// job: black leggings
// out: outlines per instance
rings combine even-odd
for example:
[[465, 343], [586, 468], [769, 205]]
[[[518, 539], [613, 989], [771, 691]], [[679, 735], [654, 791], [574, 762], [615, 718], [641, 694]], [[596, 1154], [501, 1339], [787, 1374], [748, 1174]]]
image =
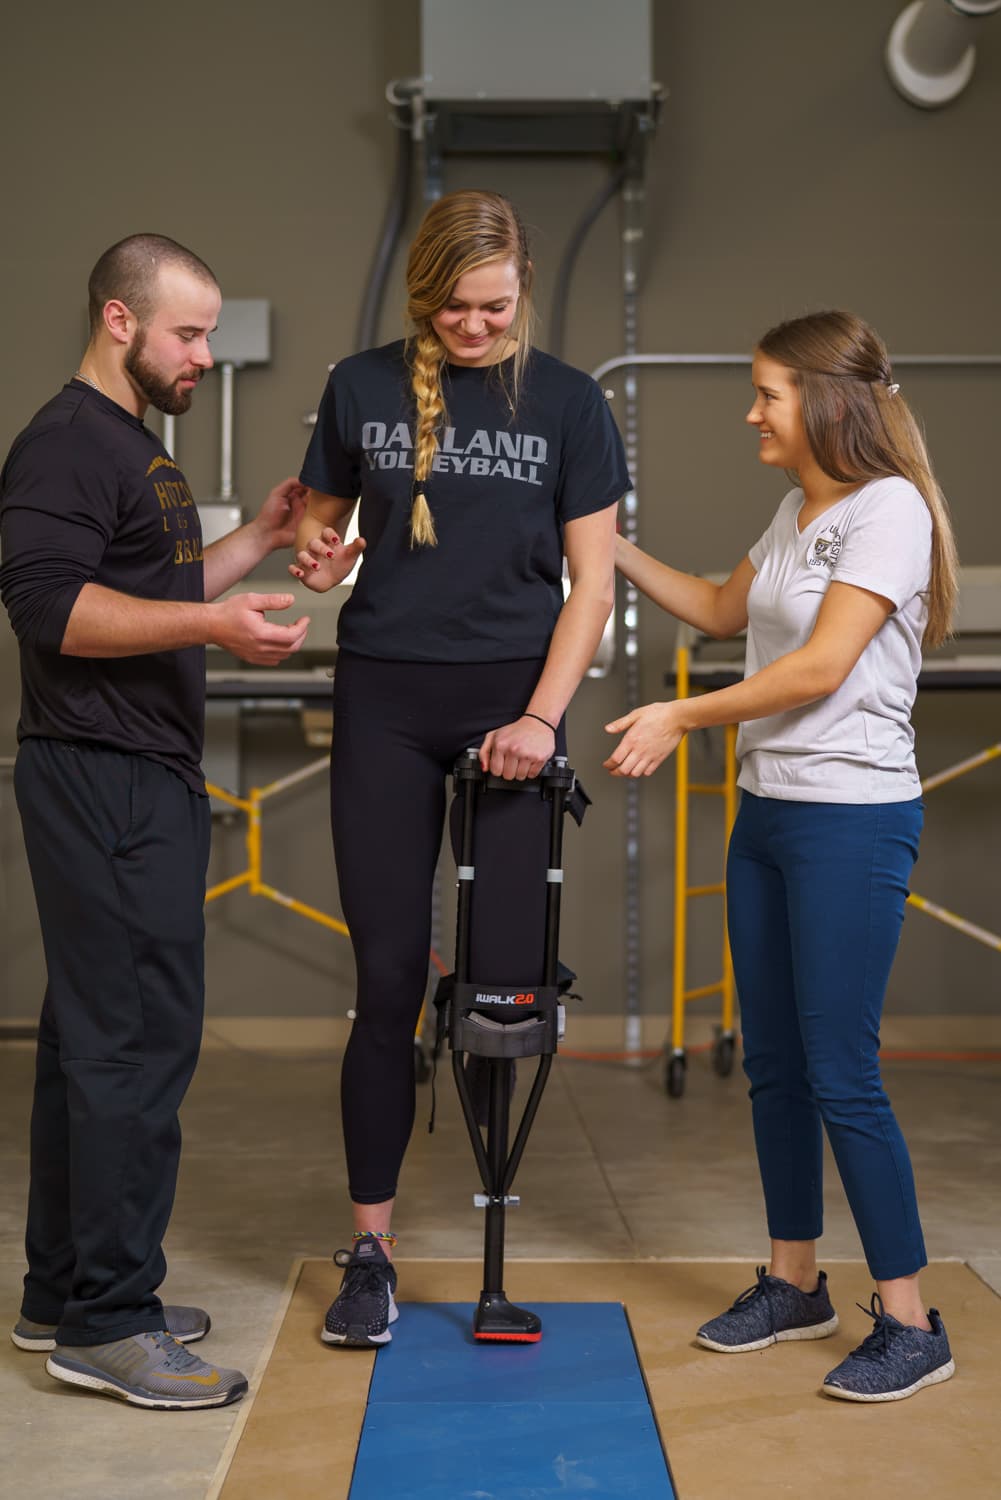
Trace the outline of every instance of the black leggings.
[[[356, 1203], [378, 1203], [392, 1199], [415, 1115], [413, 1036], [427, 982], [433, 878], [442, 838], [449, 773], [465, 748], [479, 745], [488, 731], [520, 718], [540, 675], [542, 660], [468, 664], [415, 663], [379, 660], [341, 652], [336, 668], [332, 757], [332, 827], [341, 903], [355, 953], [358, 984], [356, 1014], [342, 1069], [341, 1099], [350, 1193]], [[550, 807], [537, 795], [499, 792], [482, 798], [476, 825], [476, 888], [471, 943], [471, 978], [495, 984], [537, 983], [541, 976]], [[565, 730], [560, 723], [557, 749], [565, 754]]]

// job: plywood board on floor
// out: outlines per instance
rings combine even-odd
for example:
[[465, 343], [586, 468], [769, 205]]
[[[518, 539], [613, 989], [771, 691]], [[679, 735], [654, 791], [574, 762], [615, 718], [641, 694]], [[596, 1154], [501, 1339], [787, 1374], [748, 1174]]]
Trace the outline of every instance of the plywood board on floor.
[[[853, 1304], [868, 1301], [872, 1286], [862, 1263], [828, 1265], [832, 1296], [843, 1326], [833, 1338], [818, 1342], [786, 1343], [749, 1355], [716, 1355], [692, 1343], [698, 1324], [722, 1310], [753, 1278], [753, 1271], [737, 1264], [704, 1262], [509, 1262], [506, 1276], [508, 1296], [530, 1306], [548, 1302], [621, 1300], [626, 1306], [680, 1500], [776, 1500], [782, 1496], [876, 1500], [903, 1493], [911, 1500], [987, 1500], [998, 1493], [1001, 1453], [997, 1415], [1001, 1393], [1001, 1300], [964, 1264], [939, 1261], [923, 1274], [927, 1298], [943, 1312], [957, 1362], [956, 1378], [903, 1401], [869, 1406], [837, 1401], [818, 1394], [823, 1377], [869, 1331], [869, 1321]], [[330, 1349], [318, 1339], [323, 1317], [341, 1276], [330, 1261], [304, 1260], [287, 1311], [220, 1491], [220, 1500], [347, 1500], [374, 1359], [371, 1352]], [[406, 1338], [406, 1302], [474, 1301], [479, 1293], [480, 1265], [475, 1261], [402, 1262], [400, 1266], [401, 1315], [393, 1337]], [[506, 1500], [502, 1456], [492, 1500]]]

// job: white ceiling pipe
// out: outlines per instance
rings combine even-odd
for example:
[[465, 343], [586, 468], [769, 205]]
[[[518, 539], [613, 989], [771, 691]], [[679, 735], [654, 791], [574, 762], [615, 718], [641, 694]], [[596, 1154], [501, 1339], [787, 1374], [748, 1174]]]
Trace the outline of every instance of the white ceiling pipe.
[[968, 84], [974, 70], [976, 22], [1001, 10], [1001, 0], [915, 0], [898, 15], [886, 46], [885, 61], [891, 80], [900, 93], [912, 104], [929, 109], [941, 107], [956, 98]]

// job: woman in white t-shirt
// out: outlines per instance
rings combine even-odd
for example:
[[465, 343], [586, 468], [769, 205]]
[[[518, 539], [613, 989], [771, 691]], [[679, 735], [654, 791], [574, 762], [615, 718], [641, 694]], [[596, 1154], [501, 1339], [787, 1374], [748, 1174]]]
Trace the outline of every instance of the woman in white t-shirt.
[[714, 638], [727, 638], [748, 627], [745, 681], [695, 698], [645, 705], [606, 727], [622, 737], [605, 766], [616, 776], [650, 775], [692, 729], [737, 722], [742, 799], [726, 865], [728, 917], [757, 1150], [772, 1244], [770, 1264], [731, 1308], [698, 1330], [698, 1343], [726, 1353], [761, 1349], [775, 1342], [826, 1337], [839, 1326], [815, 1252], [822, 1229], [822, 1130], [826, 1130], [877, 1289], [871, 1303], [874, 1331], [824, 1381], [825, 1394], [858, 1401], [895, 1400], [949, 1377], [955, 1370], [941, 1317], [924, 1306], [917, 1278], [926, 1260], [908, 1152], [879, 1077], [879, 1020], [921, 829], [922, 809], [910, 719], [922, 646], [936, 646], [948, 635], [956, 591], [956, 559], [949, 518], [916, 424], [894, 379], [885, 345], [858, 317], [835, 310], [782, 323], [763, 337], [752, 360], [755, 399], [746, 419], [758, 432], [760, 461], [794, 473], [799, 485], [784, 498], [769, 528], [722, 586], [669, 568], [619, 538], [617, 566], [657, 604]]

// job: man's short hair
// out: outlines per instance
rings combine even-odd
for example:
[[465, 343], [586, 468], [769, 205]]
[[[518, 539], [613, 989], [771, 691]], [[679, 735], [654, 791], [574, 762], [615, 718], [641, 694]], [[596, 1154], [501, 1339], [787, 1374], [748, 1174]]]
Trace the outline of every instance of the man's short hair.
[[144, 233], [130, 236], [111, 246], [98, 260], [91, 273], [88, 284], [90, 331], [92, 337], [103, 324], [103, 309], [109, 300], [121, 300], [142, 323], [146, 323], [156, 310], [158, 274], [163, 266], [178, 266], [204, 282], [218, 286], [217, 278], [205, 262], [192, 252], [170, 238], [155, 234]]

